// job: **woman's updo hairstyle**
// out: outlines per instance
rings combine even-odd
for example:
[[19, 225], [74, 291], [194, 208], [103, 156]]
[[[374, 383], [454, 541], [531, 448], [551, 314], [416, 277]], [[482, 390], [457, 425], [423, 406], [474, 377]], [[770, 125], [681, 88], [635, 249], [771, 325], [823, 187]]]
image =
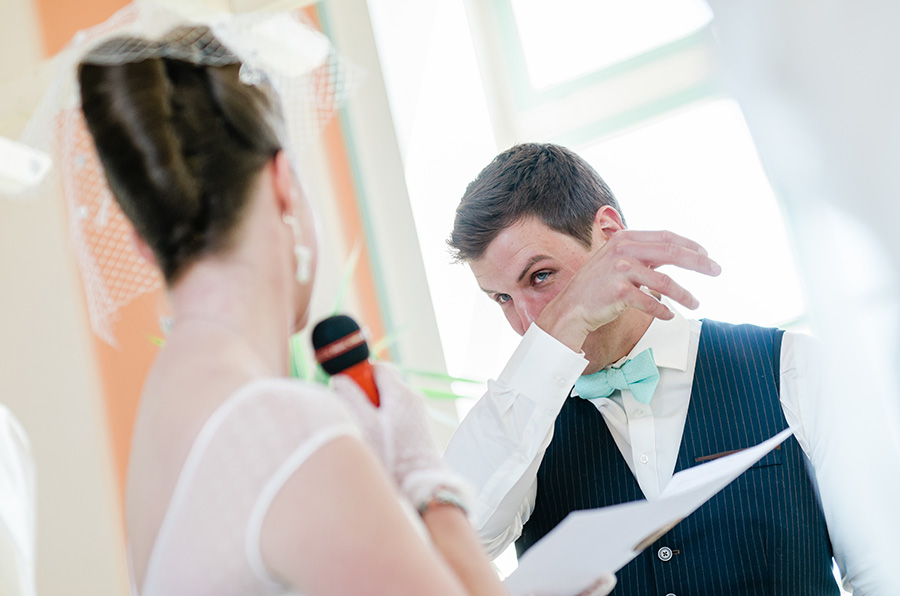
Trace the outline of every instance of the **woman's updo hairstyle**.
[[143, 240], [151, 247], [168, 285], [173, 284], [188, 265], [204, 253], [227, 249], [248, 200], [249, 187], [263, 167], [281, 148], [279, 111], [271, 94], [261, 88], [244, 84], [239, 78], [240, 62], [205, 27], [177, 28], [161, 40], [153, 42], [137, 38], [116, 38], [103, 43], [83, 57], [78, 72], [83, 112], [114, 197]]

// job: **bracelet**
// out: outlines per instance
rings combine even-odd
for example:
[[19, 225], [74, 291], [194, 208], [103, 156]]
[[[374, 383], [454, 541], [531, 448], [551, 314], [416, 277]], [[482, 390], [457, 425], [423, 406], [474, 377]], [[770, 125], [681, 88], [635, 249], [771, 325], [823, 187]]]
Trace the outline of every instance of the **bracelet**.
[[438, 490], [432, 495], [430, 499], [424, 502], [417, 507], [418, 512], [422, 517], [433, 505], [448, 505], [453, 506], [462, 511], [464, 515], [468, 516], [468, 510], [463, 500], [457, 492], [444, 488]]

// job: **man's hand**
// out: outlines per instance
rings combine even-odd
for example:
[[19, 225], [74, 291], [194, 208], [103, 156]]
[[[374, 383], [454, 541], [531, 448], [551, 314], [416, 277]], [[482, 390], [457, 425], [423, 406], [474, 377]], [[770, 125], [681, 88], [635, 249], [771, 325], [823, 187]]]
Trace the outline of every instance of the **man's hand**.
[[696, 309], [699, 303], [693, 295], [667, 275], [655, 270], [660, 266], [671, 265], [716, 277], [721, 271], [720, 266], [708, 257], [706, 250], [695, 242], [668, 231], [643, 231], [621, 230], [611, 234], [608, 241], [583, 265], [559, 294], [547, 304], [536, 322], [539, 327], [575, 351], [580, 351], [587, 335], [616, 318], [628, 308], [635, 308], [657, 318], [668, 320], [674, 316], [670, 310], [646, 290], [665, 296], [690, 309]]

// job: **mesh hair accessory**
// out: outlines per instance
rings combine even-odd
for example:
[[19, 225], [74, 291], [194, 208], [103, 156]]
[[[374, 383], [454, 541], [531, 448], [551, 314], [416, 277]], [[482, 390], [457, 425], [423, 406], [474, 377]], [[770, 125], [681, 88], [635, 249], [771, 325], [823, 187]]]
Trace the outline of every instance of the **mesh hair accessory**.
[[362, 76], [359, 70], [335, 52], [328, 39], [307, 22], [301, 11], [233, 14], [207, 10], [187, 16], [152, 0], [136, 0], [103, 23], [77, 34], [55, 58], [55, 76], [20, 139], [24, 144], [53, 156], [53, 167], [41, 185], [11, 196], [19, 199], [62, 191], [67, 209], [70, 238], [84, 285], [91, 326], [95, 334], [111, 345], [117, 345], [114, 328], [120, 310], [141, 295], [164, 285], [158, 269], [142, 260], [133, 245], [131, 224], [124, 217], [110, 192], [80, 108], [76, 72], [79, 61], [102, 65], [121, 64], [155, 58], [166, 58], [206, 66], [240, 65], [240, 81], [248, 85], [268, 85], [280, 102], [283, 122], [276, 128], [294, 165]]
[[374, 363], [374, 373], [380, 399], [380, 407], [374, 407], [356, 383], [346, 375], [336, 374], [332, 380], [334, 391], [351, 413], [369, 445], [376, 453], [402, 493], [417, 510], [443, 492], [451, 492], [464, 505], [471, 502], [468, 484], [444, 465], [439, 451], [429, 431], [424, 398], [403, 384], [393, 368], [383, 363]]

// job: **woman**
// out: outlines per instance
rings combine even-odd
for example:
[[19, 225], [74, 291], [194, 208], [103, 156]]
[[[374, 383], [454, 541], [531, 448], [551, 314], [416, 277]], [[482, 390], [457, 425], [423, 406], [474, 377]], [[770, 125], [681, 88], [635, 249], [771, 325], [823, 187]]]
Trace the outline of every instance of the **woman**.
[[[279, 115], [271, 93], [240, 81], [240, 63], [207, 30], [175, 31], [161, 42], [115, 39], [90, 52], [78, 67], [83, 111], [116, 200], [134, 226], [140, 251], [162, 269], [173, 307], [174, 324], [146, 380], [134, 432], [126, 499], [129, 554], [135, 590], [143, 596], [283, 594], [338, 594], [449, 595], [506, 593], [483, 554], [458, 502], [461, 490], [443, 467], [426, 431], [421, 402], [384, 367], [375, 371], [383, 404], [379, 411], [360, 403], [352, 390], [342, 392], [382, 459], [362, 443], [360, 427], [333, 393], [319, 386], [288, 380], [288, 336], [306, 324], [316, 260], [316, 237], [313, 214], [282, 147]], [[421, 513], [421, 522], [401, 505], [406, 497]]]

